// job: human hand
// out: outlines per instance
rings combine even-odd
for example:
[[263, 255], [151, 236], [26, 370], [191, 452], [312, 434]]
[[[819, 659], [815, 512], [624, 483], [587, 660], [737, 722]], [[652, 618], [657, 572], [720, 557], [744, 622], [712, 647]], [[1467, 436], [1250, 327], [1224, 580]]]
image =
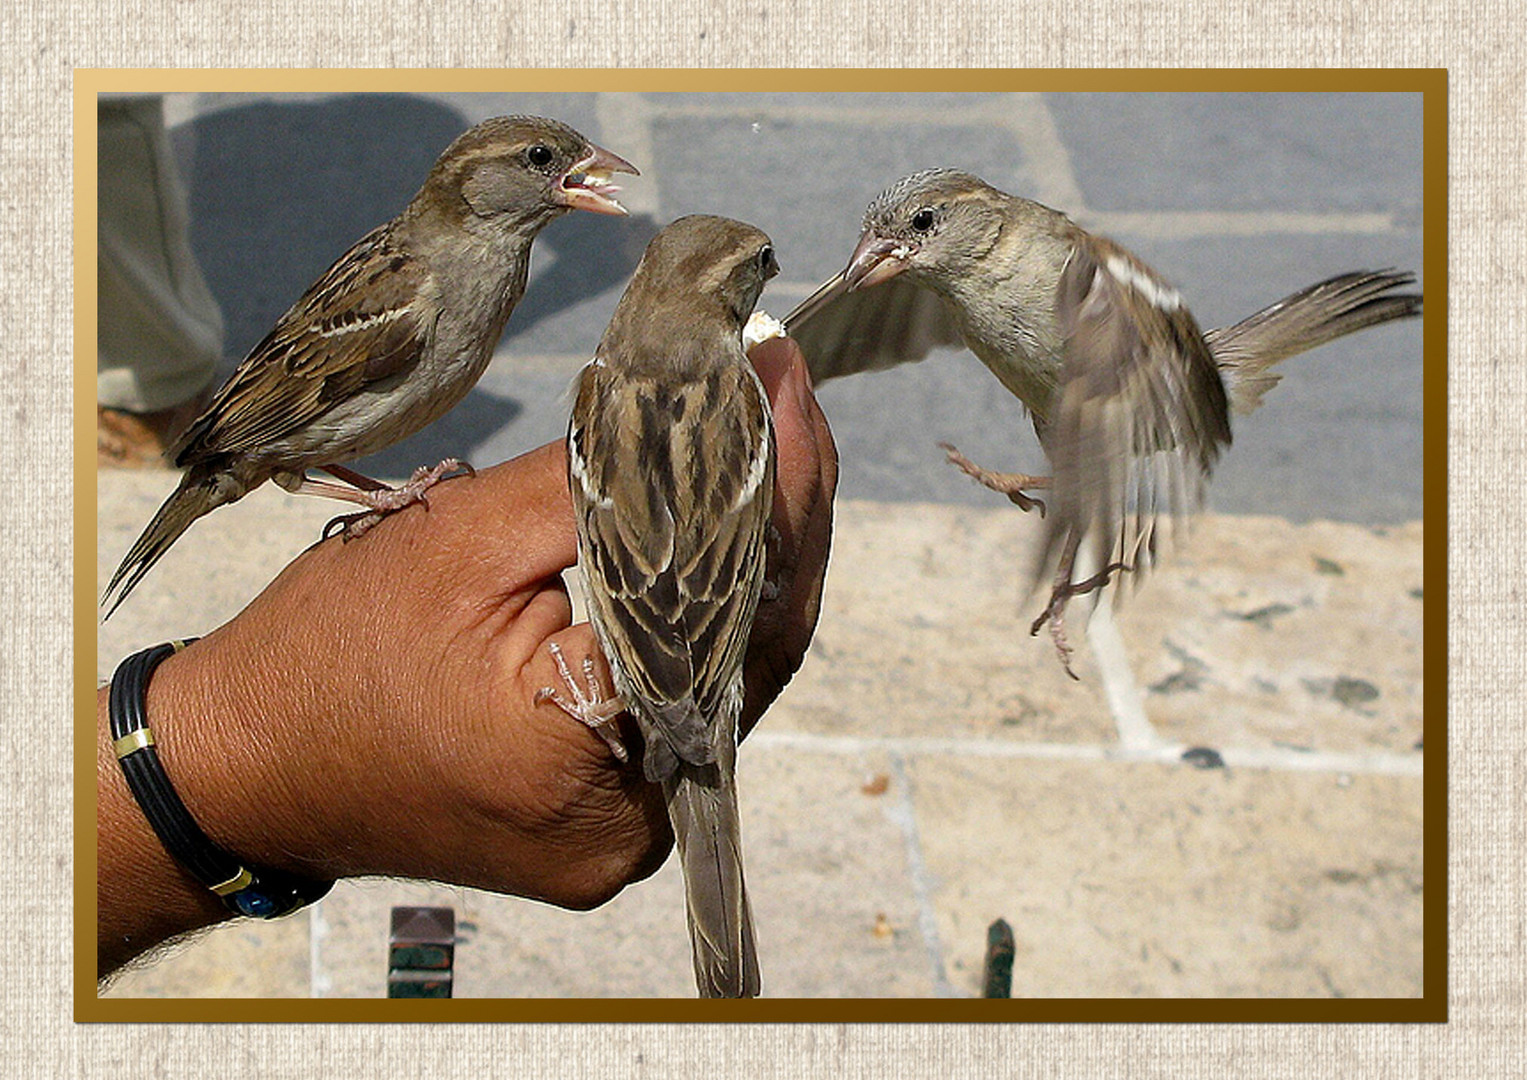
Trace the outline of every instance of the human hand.
[[[577, 557], [561, 442], [432, 490], [428, 508], [393, 515], [357, 543], [333, 539], [309, 548], [236, 618], [162, 664], [149, 686], [147, 709], [164, 766], [192, 814], [211, 838], [250, 862], [322, 878], [383, 875], [442, 880], [586, 909], [660, 866], [672, 841], [659, 787], [643, 781], [639, 765], [620, 766], [602, 741], [536, 692], [560, 683], [547, 646], [556, 641], [574, 665], [598, 650], [588, 624], [571, 625], [572, 608], [560, 575]], [[776, 340], [755, 347], [753, 358], [770, 393], [780, 450], [773, 522], [779, 535], [768, 570], [779, 594], [761, 605], [747, 655], [743, 731], [749, 730], [799, 667], [816, 623], [828, 551], [837, 454], [795, 344]], [[112, 904], [110, 837], [101, 836], [102, 912]], [[596, 666], [606, 694], [613, 692], [601, 658]], [[121, 782], [112, 762], [101, 783]]]

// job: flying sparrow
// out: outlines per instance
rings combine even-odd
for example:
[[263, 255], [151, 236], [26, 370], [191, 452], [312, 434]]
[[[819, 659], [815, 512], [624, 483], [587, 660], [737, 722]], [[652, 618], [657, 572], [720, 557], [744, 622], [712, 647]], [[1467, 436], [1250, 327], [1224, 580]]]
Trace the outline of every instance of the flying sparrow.
[[674, 222], [651, 241], [592, 360], [580, 375], [568, 435], [569, 481], [577, 522], [580, 571], [596, 636], [611, 669], [618, 701], [591, 701], [563, 669], [573, 699], [542, 692], [593, 726], [627, 709], [643, 734], [645, 777], [662, 783], [683, 869], [696, 980], [702, 997], [756, 996], [760, 983], [751, 917], [744, 886], [735, 778], [743, 658], [762, 588], [776, 464], [773, 426], [768, 397], [742, 346], [741, 333], [766, 281], [779, 271], [771, 241], [755, 227], [723, 218], [693, 215]]
[[1142, 569], [1156, 560], [1157, 514], [1179, 515], [1200, 505], [1208, 474], [1231, 437], [1230, 412], [1250, 413], [1280, 377], [1269, 370], [1278, 361], [1362, 328], [1420, 313], [1421, 296], [1393, 291], [1414, 281], [1414, 275], [1390, 271], [1346, 273], [1304, 289], [1228, 328], [1201, 332], [1179, 292], [1139, 258], [1110, 240], [1088, 233], [1058, 211], [1000, 191], [964, 172], [939, 168], [906, 176], [869, 203], [861, 238], [847, 265], [785, 318], [786, 329], [803, 347], [815, 382], [919, 359], [939, 345], [967, 346], [1026, 407], [1054, 472], [1050, 477], [995, 473], [978, 467], [945, 443], [951, 462], [1025, 509], [1047, 510], [1029, 491], [1048, 489], [1049, 514], [1034, 581], [1051, 574], [1050, 600], [1030, 629], [1035, 634], [1048, 621], [1063, 664], [1071, 671], [1062, 621], [1067, 600], [1105, 587], [1116, 572]]
[[[391, 511], [424, 499], [427, 488], [461, 465], [452, 459], [416, 472], [408, 483], [395, 489], [343, 467], [342, 463], [381, 450], [420, 430], [452, 408], [478, 381], [526, 284], [531, 243], [548, 222], [573, 209], [624, 215], [609, 179], [612, 172], [637, 173], [633, 166], [556, 120], [518, 116], [485, 120], [456, 138], [434, 165], [419, 192], [397, 217], [364, 236], [303, 294], [245, 359], [166, 454], [185, 474], [109, 580], [103, 604], [118, 590], [107, 617], [194, 520], [273, 479], [286, 490], [335, 497], [367, 508], [343, 522], [351, 538]], [[342, 483], [307, 478], [307, 469], [323, 469]]]

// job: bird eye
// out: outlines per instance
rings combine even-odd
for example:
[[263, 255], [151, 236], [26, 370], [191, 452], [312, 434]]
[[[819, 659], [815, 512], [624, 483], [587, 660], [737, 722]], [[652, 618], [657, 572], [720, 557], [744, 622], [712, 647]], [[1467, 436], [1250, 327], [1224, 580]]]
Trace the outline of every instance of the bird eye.
[[527, 158], [531, 165], [538, 168], [544, 168], [551, 164], [554, 156], [552, 149], [544, 144], [534, 144], [527, 152]]
[[779, 271], [778, 263], [772, 246], [766, 244], [760, 250], [757, 256], [758, 265], [765, 276], [772, 276]]
[[916, 211], [911, 218], [911, 225], [916, 231], [927, 232], [933, 228], [936, 217], [935, 211], [931, 208], [925, 207]]

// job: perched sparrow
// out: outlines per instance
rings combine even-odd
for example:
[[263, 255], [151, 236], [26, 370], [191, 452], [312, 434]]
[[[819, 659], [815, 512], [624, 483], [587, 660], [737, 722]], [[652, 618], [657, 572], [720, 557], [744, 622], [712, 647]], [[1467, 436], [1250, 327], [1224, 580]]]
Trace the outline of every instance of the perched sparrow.
[[[1145, 567], [1154, 561], [1158, 512], [1176, 516], [1199, 505], [1208, 473], [1231, 437], [1229, 413], [1249, 413], [1279, 377], [1267, 369], [1288, 357], [1361, 328], [1421, 312], [1421, 296], [1391, 291], [1414, 281], [1413, 275], [1388, 271], [1348, 273], [1311, 286], [1228, 328], [1202, 333], [1179, 293], [1134, 255], [1109, 240], [1085, 232], [1060, 212], [999, 191], [964, 172], [942, 169], [910, 174], [868, 205], [861, 239], [847, 266], [785, 318], [786, 328], [803, 348], [816, 381], [920, 359], [937, 345], [967, 345], [1026, 407], [1054, 472], [1052, 477], [991, 473], [945, 446], [953, 462], [1024, 509], [1046, 507], [1024, 491], [1049, 488], [1050, 513], [1035, 581], [1053, 573], [1049, 603], [1030, 629], [1035, 634], [1048, 620], [1063, 662], [1071, 672], [1061, 618], [1068, 599], [1104, 587], [1115, 572]], [[1077, 559], [1085, 540], [1093, 561]]]
[[[281, 317], [166, 454], [186, 474], [112, 576], [102, 603], [120, 586], [108, 615], [195, 519], [272, 479], [289, 491], [326, 495], [362, 505], [368, 511], [345, 521], [351, 537], [390, 511], [423, 499], [423, 491], [460, 463], [419, 470], [407, 485], [394, 489], [340, 466], [404, 439], [451, 409], [479, 379], [526, 284], [531, 243], [550, 221], [572, 209], [623, 215], [608, 176], [638, 170], [560, 122], [532, 116], [487, 119], [456, 138], [435, 164], [421, 189], [399, 216], [360, 239]], [[320, 468], [345, 483], [311, 480], [304, 473]]]
[[595, 354], [580, 376], [568, 435], [569, 479], [577, 522], [580, 567], [592, 624], [611, 669], [619, 702], [590, 702], [564, 671], [573, 701], [544, 692], [585, 722], [598, 723], [625, 708], [634, 716], [644, 739], [644, 775], [663, 785], [683, 870], [697, 984], [705, 997], [756, 996], [760, 983], [749, 906], [744, 887], [735, 776], [743, 660], [762, 586], [776, 462], [772, 417], [765, 390], [742, 349], [741, 332], [766, 281], [779, 270], [768, 236], [748, 225], [719, 217], [691, 216], [670, 224], [648, 246]]

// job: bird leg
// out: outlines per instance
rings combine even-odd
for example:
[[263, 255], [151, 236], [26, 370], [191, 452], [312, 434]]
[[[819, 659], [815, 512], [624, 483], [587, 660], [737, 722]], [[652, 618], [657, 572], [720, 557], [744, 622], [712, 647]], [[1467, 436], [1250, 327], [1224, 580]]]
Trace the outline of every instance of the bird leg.
[[341, 531], [346, 542], [359, 537], [390, 513], [416, 503], [423, 504], [428, 510], [427, 490], [442, 480], [458, 472], [476, 475], [471, 465], [453, 458], [447, 458], [435, 466], [417, 468], [407, 482], [395, 488], [340, 465], [327, 465], [320, 468], [343, 482], [338, 484], [304, 477], [295, 491], [302, 494], [313, 494], [355, 503], [368, 508], [360, 513], [335, 517], [324, 526], [322, 538], [327, 539], [334, 531]]
[[1035, 636], [1048, 621], [1052, 638], [1063, 666], [1070, 677], [1080, 681], [1069, 663], [1073, 650], [1066, 638], [1064, 628], [1064, 609], [1071, 598], [1088, 594], [1106, 587], [1115, 572], [1126, 572], [1133, 569], [1121, 561], [1107, 564], [1101, 571], [1080, 582], [1072, 582], [1070, 578], [1074, 570], [1080, 539], [1074, 536], [1068, 543], [1058, 565], [1050, 598], [1045, 608], [1031, 626], [1030, 633]]
[[560, 675], [571, 697], [563, 697], [555, 687], [543, 687], [536, 692], [534, 700], [536, 705], [548, 700], [601, 737], [617, 760], [623, 763], [628, 761], [628, 753], [620, 739], [613, 722], [625, 709], [625, 703], [619, 694], [605, 699], [598, 682], [592, 657], [585, 656], [582, 666], [587, 690], [579, 686], [568, 666], [559, 645], [555, 642], [550, 642], [548, 649], [557, 666]]
[[323, 471], [361, 491], [374, 491], [391, 490], [387, 484], [341, 465], [320, 466]]
[[1045, 504], [1040, 500], [1024, 494], [1023, 488], [1050, 488], [1052, 481], [1051, 477], [1012, 473], [999, 473], [977, 466], [950, 444], [940, 442], [938, 446], [946, 452], [949, 462], [986, 487], [1005, 495], [1024, 512], [1037, 508], [1042, 518], [1045, 513]]

